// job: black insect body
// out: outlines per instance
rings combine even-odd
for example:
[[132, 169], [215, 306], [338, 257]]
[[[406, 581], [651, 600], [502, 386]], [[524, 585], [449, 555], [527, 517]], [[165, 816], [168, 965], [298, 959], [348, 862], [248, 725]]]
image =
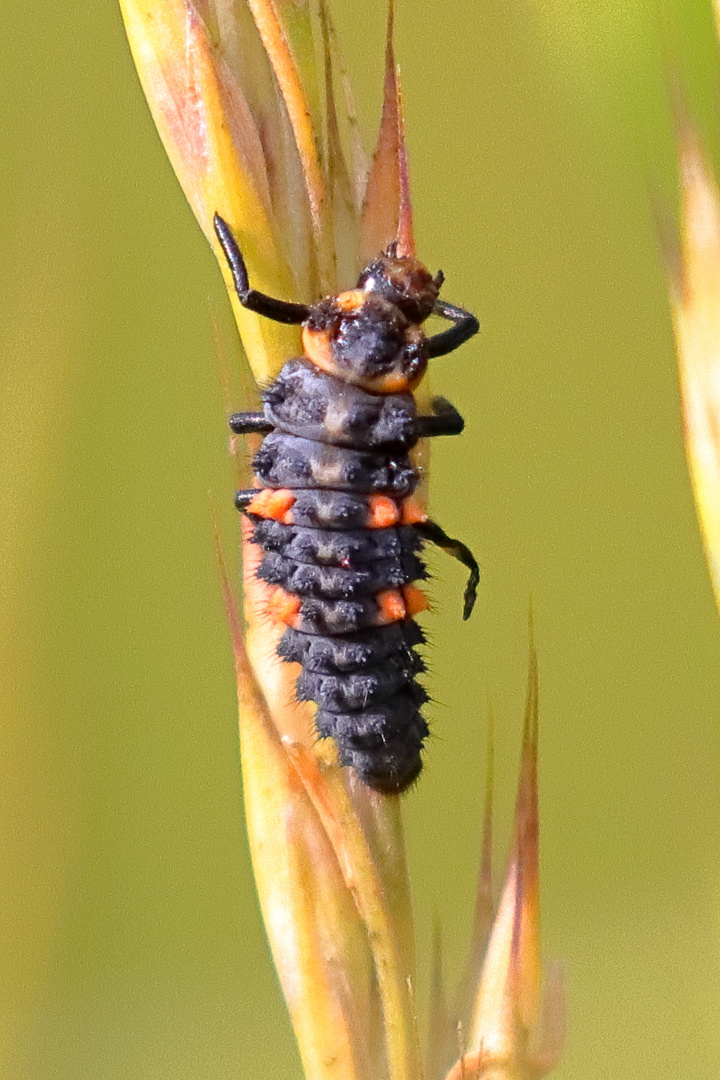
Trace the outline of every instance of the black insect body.
[[[425, 597], [414, 583], [428, 576], [419, 555], [424, 541], [436, 543], [469, 566], [464, 618], [472, 611], [480, 571], [471, 552], [429, 519], [412, 496], [420, 478], [409, 453], [420, 438], [461, 433], [464, 421], [448, 402], [436, 398], [431, 415], [418, 416], [413, 393], [431, 358], [450, 352], [479, 330], [476, 317], [438, 298], [443, 275], [433, 277], [415, 258], [397, 255], [394, 244], [361, 273], [357, 288], [308, 306], [273, 299], [250, 288], [243, 259], [227, 224], [216, 214], [215, 229], [231, 269], [238, 296], [245, 307], [280, 322], [303, 324], [304, 357], [289, 360], [264, 395], [263, 413], [239, 413], [229, 419], [232, 431], [265, 435], [253, 465], [258, 488], [236, 493], [236, 503], [253, 521], [253, 539], [264, 552], [258, 575], [274, 587], [270, 606], [273, 616], [287, 625], [278, 649], [280, 657], [303, 667], [296, 686], [298, 699], [316, 702], [318, 733], [336, 740], [342, 764], [353, 767], [364, 782], [380, 792], [397, 793], [408, 787], [422, 770], [421, 751], [429, 730], [420, 710], [427, 698], [417, 679], [425, 667], [415, 650], [425, 639], [413, 617], [426, 607]], [[426, 338], [420, 326], [433, 312], [454, 324], [445, 332]]]

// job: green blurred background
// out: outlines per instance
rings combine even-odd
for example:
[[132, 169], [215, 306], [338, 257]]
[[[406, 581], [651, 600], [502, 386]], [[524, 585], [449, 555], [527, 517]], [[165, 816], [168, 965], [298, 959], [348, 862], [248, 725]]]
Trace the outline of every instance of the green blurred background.
[[[674, 210], [674, 153], [666, 71], [674, 70], [713, 149], [719, 67], [708, 3], [686, 0], [660, 8], [644, 0], [405, 1], [398, 12], [397, 47], [403, 65], [420, 254], [447, 273], [447, 296], [479, 312], [483, 335], [435, 368], [435, 385], [466, 413], [467, 435], [436, 447], [432, 502], [438, 520], [473, 545], [485, 569], [478, 608], [469, 624], [460, 623], [462, 571], [434, 558], [433, 742], [423, 783], [405, 800], [424, 965], [434, 911], [446, 925], [447, 976], [458, 970], [471, 910], [483, 786], [487, 701], [497, 716], [499, 865], [505, 853], [515, 780], [526, 666], [528, 600], [532, 596], [541, 669], [542, 900], [545, 952], [566, 963], [571, 1034], [558, 1079], [712, 1078], [720, 1075], [720, 796], [720, 625], [708, 583], [683, 456], [674, 352], [650, 197]], [[178, 1080], [301, 1077], [292, 1036], [268, 955], [253, 890], [241, 813], [232, 663], [212, 544], [210, 490], [231, 548], [234, 526], [220, 368], [236, 357], [221, 277], [165, 159], [142, 97], [114, 4], [29, 2], [10, 6], [4, 17], [3, 150], [0, 177], [3, 325], [0, 553], [1, 818], [0, 1074], [4, 1080]], [[332, 0], [370, 135], [379, 112], [384, 4]]]

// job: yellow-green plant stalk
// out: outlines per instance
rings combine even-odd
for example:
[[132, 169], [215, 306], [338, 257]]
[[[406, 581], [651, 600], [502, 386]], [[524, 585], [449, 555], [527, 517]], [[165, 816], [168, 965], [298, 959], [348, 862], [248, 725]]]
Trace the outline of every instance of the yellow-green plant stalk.
[[691, 478], [706, 555], [717, 603], [720, 608], [720, 192], [698, 140], [685, 123], [679, 132], [679, 149], [681, 192], [681, 235], [679, 272], [671, 277], [671, 298], [678, 353], [683, 412], [683, 430]]
[[[361, 266], [396, 237], [408, 254], [414, 250], [401, 95], [393, 53], [390, 15], [382, 123], [376, 150], [369, 170], [359, 144], [355, 116], [325, 3], [316, 10], [307, 0], [120, 0], [130, 44], [157, 127], [189, 201], [221, 264], [249, 363], [257, 381], [270, 379], [299, 347], [297, 330], [263, 320], [239, 305], [211, 224], [217, 211], [239, 239], [254, 287], [291, 300], [309, 302], [354, 280]], [[339, 764], [332, 742], [315, 738], [312, 705], [294, 702], [295, 667], [277, 660], [278, 630], [266, 619], [266, 587], [254, 573], [259, 553], [244, 534], [244, 614], [237, 613], [231, 585], [224, 581], [236, 660], [244, 794], [251, 854], [263, 916], [308, 1080], [438, 1080], [457, 1055], [457, 1038], [444, 1062], [437, 1055], [426, 1069], [418, 1031], [413, 922], [404, 851], [400, 798], [372, 792]], [[513, 850], [497, 915], [477, 923], [480, 936], [492, 925], [487, 949], [474, 942], [470, 1014], [465, 1021], [464, 1054], [448, 1075], [489, 1080], [529, 1080], [546, 1072], [556, 1055], [552, 1039], [540, 1040], [536, 757], [537, 679], [533, 661]]]

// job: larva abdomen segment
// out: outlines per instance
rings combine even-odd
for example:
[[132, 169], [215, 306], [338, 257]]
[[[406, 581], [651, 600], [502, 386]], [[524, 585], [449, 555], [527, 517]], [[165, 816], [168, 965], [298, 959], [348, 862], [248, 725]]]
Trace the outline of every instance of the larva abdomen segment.
[[253, 461], [254, 472], [263, 487], [282, 489], [326, 488], [338, 491], [365, 493], [383, 493], [400, 498], [412, 494], [418, 482], [417, 473], [405, 453], [391, 454], [372, 453], [344, 448], [280, 432], [274, 432], [265, 438]]
[[264, 392], [264, 413], [267, 420], [287, 433], [323, 443], [365, 450], [394, 445], [407, 448], [417, 443], [415, 400], [410, 394], [381, 395], [368, 393], [360, 388], [340, 381], [322, 372], [304, 359], [294, 359], [286, 363], [275, 382]]
[[422, 768], [421, 754], [424, 742], [429, 732], [427, 724], [419, 711], [417, 700], [405, 691], [394, 696], [385, 704], [357, 712], [337, 713], [319, 710], [316, 722], [320, 735], [335, 738], [339, 748], [341, 764], [353, 767], [367, 784], [377, 790], [392, 793], [404, 790], [416, 779]]
[[253, 541], [268, 550], [298, 561], [323, 566], [342, 566], [370, 563], [380, 560], [403, 559], [416, 554], [422, 548], [422, 540], [414, 527], [402, 526], [397, 528], [361, 529], [338, 531], [285, 525], [269, 519], [256, 520], [253, 535]]
[[283, 525], [291, 525], [311, 529], [334, 530], [348, 530], [386, 528], [397, 525], [401, 520], [401, 510], [396, 501], [384, 495], [369, 495], [318, 488], [306, 488], [293, 490], [287, 489], [287, 499], [283, 499], [283, 508], [279, 516], [274, 510], [268, 513], [260, 504], [265, 501], [267, 489], [258, 493], [247, 509], [251, 517], [278, 521]]
[[[319, 709], [334, 712], [365, 710], [368, 706], [388, 701], [392, 696], [401, 690], [410, 687], [419, 690], [414, 684], [414, 677], [424, 671], [424, 665], [420, 657], [415, 657], [413, 662], [403, 658], [391, 657], [382, 666], [359, 672], [340, 675], [321, 674], [304, 670], [298, 679], [296, 690], [298, 699], [315, 701]], [[422, 701], [418, 698], [418, 705], [427, 700], [423, 690]]]
[[426, 577], [426, 570], [420, 559], [415, 554], [357, 564], [353, 568], [301, 562], [275, 552], [267, 552], [259, 570], [260, 577], [268, 583], [281, 585], [285, 590], [298, 596], [332, 600], [349, 599], [375, 594], [390, 588], [395, 588]]
[[407, 590], [390, 589], [371, 595], [331, 600], [310, 597], [300, 598], [278, 586], [270, 601], [270, 612], [280, 621], [305, 634], [332, 635], [351, 634], [383, 626], [409, 618], [415, 613], [407, 600]]
[[424, 634], [416, 622], [411, 620], [395, 623], [369, 631], [340, 637], [325, 637], [302, 634], [288, 627], [278, 645], [278, 653], [285, 661], [301, 663], [306, 670], [323, 673], [338, 674], [368, 670], [381, 664], [392, 656], [407, 657], [409, 663], [419, 659], [413, 650], [425, 642]]

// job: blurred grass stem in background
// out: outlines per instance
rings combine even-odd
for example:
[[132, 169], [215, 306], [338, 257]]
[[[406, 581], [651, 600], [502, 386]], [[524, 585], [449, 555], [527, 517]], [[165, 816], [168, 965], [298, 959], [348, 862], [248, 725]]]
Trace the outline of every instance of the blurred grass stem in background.
[[717, 603], [720, 609], [720, 194], [697, 136], [687, 123], [679, 127], [679, 154], [682, 200], [680, 274], [672, 283], [672, 302], [679, 357], [683, 410], [683, 427], [688, 461], [708, 565]]

